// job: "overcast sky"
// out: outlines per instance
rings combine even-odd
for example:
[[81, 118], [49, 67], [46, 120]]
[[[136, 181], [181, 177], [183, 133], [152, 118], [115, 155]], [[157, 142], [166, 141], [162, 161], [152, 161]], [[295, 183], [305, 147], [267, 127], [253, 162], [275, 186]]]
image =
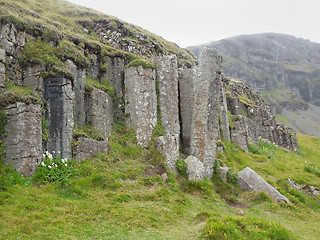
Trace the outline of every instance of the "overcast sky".
[[151, 0], [69, 0], [68, 1], [92, 8], [99, 11], [119, 18], [125, 21], [139, 26], [178, 44], [181, 47], [201, 44], [237, 35], [270, 32], [290, 34], [316, 42], [320, 42], [320, 0], [191, 0], [159, 0], [155, 1]]

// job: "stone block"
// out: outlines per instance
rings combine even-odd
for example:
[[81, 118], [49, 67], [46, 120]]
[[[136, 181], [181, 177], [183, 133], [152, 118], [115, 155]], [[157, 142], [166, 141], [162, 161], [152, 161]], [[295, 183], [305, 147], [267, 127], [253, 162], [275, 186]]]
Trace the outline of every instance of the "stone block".
[[24, 176], [28, 177], [32, 176], [42, 159], [42, 109], [40, 104], [34, 105], [26, 105], [28, 104], [17, 102], [19, 103], [12, 104], [6, 107], [5, 111], [6, 111], [7, 118], [6, 131], [7, 135], [4, 140], [5, 148], [5, 161], [12, 166]]
[[247, 167], [241, 171], [237, 174], [238, 178], [238, 182], [241, 189], [247, 191], [263, 191], [267, 194], [276, 202], [281, 202], [290, 203], [290, 200], [279, 192], [270, 184], [265, 181], [265, 180], [249, 167]]
[[230, 168], [226, 167], [219, 167], [218, 171], [219, 175], [220, 176], [222, 180], [226, 182], [227, 180], [227, 174]]
[[188, 179], [190, 180], [201, 181], [204, 179], [205, 171], [204, 164], [199, 159], [194, 156], [188, 156], [185, 160], [186, 166], [187, 164], [187, 169]]

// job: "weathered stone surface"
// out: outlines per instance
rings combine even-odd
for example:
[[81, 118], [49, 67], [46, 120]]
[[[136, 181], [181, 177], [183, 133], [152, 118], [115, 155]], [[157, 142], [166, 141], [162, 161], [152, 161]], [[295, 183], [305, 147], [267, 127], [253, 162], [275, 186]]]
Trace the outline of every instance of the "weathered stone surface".
[[216, 150], [216, 145], [219, 129], [219, 110], [221, 78], [221, 68], [222, 58], [218, 55], [216, 51], [210, 49], [206, 49], [201, 55], [199, 61], [199, 65], [197, 81], [195, 81], [195, 95], [194, 108], [192, 117], [191, 148], [192, 153], [196, 155], [204, 164], [205, 172], [205, 177], [211, 177], [213, 173], [213, 168]]
[[99, 64], [97, 55], [94, 54], [90, 54], [89, 56], [90, 64], [88, 70], [88, 76], [94, 80], [98, 81], [99, 80], [100, 66]]
[[219, 167], [218, 171], [219, 175], [220, 176], [222, 180], [227, 181], [227, 174], [230, 168], [226, 167]]
[[73, 86], [74, 84], [73, 90], [75, 95], [74, 110], [75, 115], [74, 116], [75, 120], [78, 125], [79, 129], [83, 127], [85, 123], [85, 110], [84, 112], [85, 106], [85, 101], [84, 97], [85, 93], [86, 73], [86, 70], [80, 69], [77, 68], [77, 67], [72, 61], [68, 60], [65, 64], [66, 68], [73, 74], [74, 78]]
[[165, 156], [168, 166], [171, 170], [175, 170], [175, 164], [177, 160], [179, 157], [179, 138], [173, 135], [168, 135], [170, 136], [161, 136], [155, 139], [155, 145], [158, 150], [159, 151]]
[[46, 147], [49, 152], [55, 151], [56, 153], [61, 152], [61, 157], [70, 159], [72, 157], [71, 144], [72, 140], [74, 123], [73, 112], [73, 108], [74, 94], [72, 90], [71, 80], [63, 78], [50, 78], [45, 80], [45, 85], [44, 98], [47, 102], [47, 118], [49, 122], [49, 139]]
[[22, 174], [28, 177], [32, 176], [42, 159], [42, 110], [40, 105], [26, 105], [28, 104], [17, 102], [19, 103], [12, 104], [6, 107], [7, 122], [6, 127], [6, 131], [7, 135], [4, 140], [5, 146], [5, 158], [7, 163], [12, 166]]
[[18, 59], [11, 56], [8, 56], [6, 60], [6, 74], [7, 78], [17, 85], [23, 85], [22, 80], [22, 76], [23, 70], [18, 61]]
[[194, 106], [195, 82], [197, 74], [197, 69], [184, 69], [179, 75], [179, 82], [180, 104], [181, 126], [182, 140], [182, 149], [185, 154], [192, 154], [191, 147], [192, 119]]
[[97, 132], [101, 133], [104, 139], [108, 139], [109, 135], [111, 134], [113, 121], [113, 109], [112, 98], [105, 92], [98, 89], [94, 88], [90, 90], [86, 90], [85, 97], [85, 114], [86, 116], [85, 121], [94, 128]]
[[197, 158], [193, 156], [188, 156], [185, 160], [186, 166], [187, 164], [187, 169], [188, 179], [191, 180], [200, 181], [204, 179], [204, 176], [205, 170], [203, 162], [201, 161]]
[[263, 191], [267, 194], [276, 202], [284, 202], [289, 203], [290, 201], [289, 199], [278, 192], [273, 186], [268, 183], [261, 177], [249, 167], [247, 167], [241, 171], [237, 174], [238, 178], [238, 182], [241, 189], [247, 191]]
[[42, 74], [45, 70], [46, 71], [45, 67], [40, 65], [36, 65], [34, 66], [30, 66], [26, 67], [23, 71], [23, 85], [26, 86], [27, 86], [34, 90], [41, 92], [43, 91], [43, 81]]
[[76, 161], [80, 162], [85, 159], [89, 159], [95, 156], [99, 153], [103, 153], [107, 154], [109, 150], [109, 146], [107, 141], [98, 141], [93, 139], [85, 138], [82, 137], [77, 140], [77, 145], [73, 147], [73, 159], [78, 160]]
[[10, 24], [3, 25], [1, 29], [1, 36], [0, 34], [1, 40], [1, 45], [7, 54], [13, 55], [15, 51], [15, 44], [17, 44], [16, 33], [17, 35], [17, 30], [14, 25], [9, 23]]
[[6, 56], [5, 51], [2, 49], [0, 49], [0, 93], [2, 92], [5, 85], [6, 75], [6, 66], [5, 68]]
[[153, 129], [157, 122], [157, 101], [156, 97], [155, 76], [155, 70], [151, 69], [145, 69], [141, 66], [136, 67], [130, 67], [125, 70], [125, 105], [126, 121], [128, 126], [136, 130], [137, 140], [138, 144], [144, 147], [148, 147], [150, 143]]
[[161, 152], [163, 152], [166, 157], [167, 162], [170, 169], [174, 170], [176, 161], [179, 157], [179, 139], [180, 133], [179, 110], [179, 103], [178, 80], [178, 74], [177, 59], [175, 55], [153, 58], [156, 65], [156, 81], [158, 85], [158, 97], [160, 105], [161, 117], [161, 121], [164, 128], [165, 133], [166, 137], [164, 137], [161, 145]]

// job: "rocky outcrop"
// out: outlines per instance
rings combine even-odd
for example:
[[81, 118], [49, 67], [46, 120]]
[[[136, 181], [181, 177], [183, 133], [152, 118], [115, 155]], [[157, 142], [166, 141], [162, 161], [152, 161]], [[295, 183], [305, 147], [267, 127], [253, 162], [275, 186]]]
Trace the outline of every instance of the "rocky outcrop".
[[47, 143], [46, 148], [49, 152], [55, 151], [56, 153], [60, 152], [62, 158], [66, 158], [71, 159], [72, 156], [71, 145], [73, 134], [74, 121], [73, 114], [73, 108], [74, 94], [72, 90], [71, 80], [64, 78], [50, 78], [45, 80], [45, 87], [44, 98], [47, 102], [47, 118], [49, 122], [49, 139]]
[[126, 119], [127, 125], [135, 130], [137, 136], [137, 140], [138, 144], [144, 147], [148, 147], [151, 141], [152, 133], [155, 126], [157, 122], [157, 109], [156, 86], [156, 79], [155, 70], [150, 68], [145, 69], [141, 66], [136, 67], [130, 67], [125, 70], [125, 109]]
[[82, 137], [77, 140], [75, 145], [73, 148], [73, 159], [78, 160], [76, 161], [80, 162], [85, 159], [89, 159], [95, 156], [99, 153], [102, 153], [107, 154], [109, 150], [109, 146], [107, 141], [98, 141], [93, 139], [85, 138]]
[[267, 194], [276, 202], [281, 202], [290, 203], [290, 200], [286, 197], [279, 193], [273, 186], [268, 183], [263, 179], [255, 172], [254, 172], [251, 168], [247, 167], [241, 171], [237, 174], [238, 180], [239, 185], [242, 190], [249, 191], [263, 191]]
[[246, 150], [247, 150], [246, 145], [250, 142], [257, 144], [259, 138], [265, 139], [275, 144], [291, 150], [298, 150], [297, 139], [293, 130], [277, 123], [268, 105], [264, 101], [259, 93], [254, 90], [249, 84], [238, 81], [229, 81], [227, 94], [228, 110], [230, 111], [232, 123], [230, 123], [231, 127], [231, 138], [237, 145]]
[[42, 109], [40, 104], [33, 105], [33, 104], [28, 105], [24, 103], [18, 102], [17, 103], [6, 106], [5, 112], [7, 116], [6, 132], [6, 136], [4, 140], [5, 147], [5, 161], [19, 171], [23, 175], [27, 177], [32, 176], [42, 159]]
[[111, 133], [113, 121], [113, 103], [111, 97], [105, 92], [95, 88], [87, 89], [85, 93], [85, 107], [86, 123], [93, 127], [93, 129], [102, 135], [106, 141]]
[[159, 151], [165, 155], [167, 163], [170, 169], [174, 170], [176, 161], [179, 157], [179, 143], [180, 133], [179, 110], [179, 103], [178, 80], [178, 76], [177, 59], [175, 55], [160, 57], [154, 59], [156, 67], [156, 79], [157, 87], [158, 101], [160, 105], [158, 108], [161, 114], [158, 114], [161, 119], [161, 122], [164, 128], [165, 136], [162, 136], [156, 140]]
[[[190, 145], [185, 148], [189, 149], [189, 153], [193, 154], [199, 158], [201, 162], [203, 162], [205, 171], [203, 176], [211, 177], [213, 170], [213, 166], [215, 159], [216, 145], [218, 137], [219, 127], [219, 107], [220, 97], [221, 75], [221, 66], [222, 58], [213, 50], [206, 49], [200, 57], [199, 62], [199, 66], [196, 70], [196, 79], [192, 79], [194, 89], [190, 91], [190, 97], [183, 96], [181, 99], [181, 108], [187, 110], [188, 108], [192, 108], [192, 114], [185, 118], [192, 118], [186, 121], [192, 124], [184, 129], [191, 129]], [[189, 99], [194, 98], [190, 101], [194, 104], [190, 106], [190, 102], [182, 102], [183, 99]], [[189, 82], [182, 79], [180, 82], [180, 86], [181, 86]], [[185, 88], [188, 86], [184, 86], [181, 88]], [[185, 121], [182, 117], [182, 122]]]

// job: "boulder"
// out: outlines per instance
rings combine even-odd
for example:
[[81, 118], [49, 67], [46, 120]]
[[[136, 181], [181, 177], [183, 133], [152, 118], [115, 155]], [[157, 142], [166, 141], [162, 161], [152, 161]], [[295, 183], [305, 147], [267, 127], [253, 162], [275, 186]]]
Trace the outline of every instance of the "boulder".
[[187, 164], [187, 169], [188, 179], [191, 180], [200, 181], [204, 179], [204, 174], [205, 168], [204, 170], [204, 165], [199, 159], [194, 156], [188, 156], [185, 160], [186, 166]]
[[268, 183], [254, 171], [251, 168], [247, 167], [241, 171], [237, 174], [238, 178], [238, 182], [241, 189], [247, 191], [263, 191], [267, 194], [276, 202], [281, 202], [290, 203], [290, 200], [279, 192], [271, 185]]

